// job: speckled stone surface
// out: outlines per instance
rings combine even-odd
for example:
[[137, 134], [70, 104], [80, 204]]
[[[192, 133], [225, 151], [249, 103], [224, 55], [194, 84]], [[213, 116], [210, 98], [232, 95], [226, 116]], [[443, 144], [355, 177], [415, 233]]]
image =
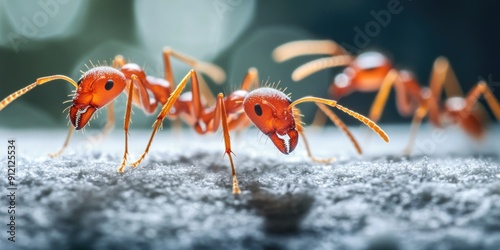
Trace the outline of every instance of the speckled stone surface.
[[[400, 157], [407, 138], [408, 126], [385, 126], [392, 141], [387, 145], [374, 136], [367, 137], [367, 130], [354, 127], [354, 134], [362, 143], [366, 155], [359, 157], [342, 133], [334, 129], [308, 130], [313, 151], [323, 157], [337, 157], [338, 161], [327, 165], [310, 162], [301, 141], [292, 155], [281, 155], [262, 134], [252, 129], [233, 137], [235, 158], [242, 194], [232, 196], [229, 163], [223, 153], [223, 142], [221, 134], [199, 136], [190, 131], [176, 133], [166, 130], [159, 133], [146, 160], [136, 169], [127, 168], [123, 175], [116, 172], [122, 155], [123, 136], [119, 128], [102, 142], [92, 142], [87, 139], [97, 132], [89, 130], [84, 134], [77, 134], [66, 152], [58, 159], [50, 159], [45, 153], [56, 151], [67, 133], [61, 130], [47, 131], [0, 129], [1, 163], [2, 206], [0, 210], [1, 234], [0, 249], [496, 249], [500, 249], [500, 166], [498, 141], [500, 135], [495, 123], [484, 142], [478, 144], [462, 134], [456, 128], [440, 131], [424, 126], [418, 138], [414, 156]], [[15, 139], [17, 144], [16, 191], [16, 243], [7, 241], [7, 199], [6, 148], [8, 139]], [[131, 131], [130, 158], [136, 160], [147, 141], [149, 131]]]

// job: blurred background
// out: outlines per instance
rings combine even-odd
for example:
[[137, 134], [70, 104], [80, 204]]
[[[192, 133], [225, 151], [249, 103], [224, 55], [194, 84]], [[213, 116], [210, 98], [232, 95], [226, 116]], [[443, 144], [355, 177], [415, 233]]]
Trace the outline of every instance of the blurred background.
[[[353, 46], [360, 51], [374, 49], [384, 52], [393, 60], [395, 67], [414, 71], [422, 85], [427, 85], [433, 61], [441, 54], [449, 59], [463, 88], [466, 93], [481, 79], [486, 80], [498, 99], [500, 91], [500, 48], [500, 36], [498, 30], [500, 3], [493, 1], [422, 1], [400, 0], [381, 1], [359, 0], [331, 1], [297, 1], [275, 0], [262, 1], [242, 0], [115, 1], [107, 0], [78, 1], [64, 0], [0, 1], [0, 99], [44, 76], [62, 73], [76, 80], [91, 62], [110, 62], [117, 53], [144, 67], [149, 75], [163, 77], [162, 48], [168, 46], [197, 58], [215, 63], [226, 69], [228, 80], [224, 85], [212, 85], [214, 93], [228, 93], [238, 88], [248, 67], [257, 67], [262, 83], [280, 82], [280, 87], [286, 87], [293, 100], [308, 95], [327, 97], [327, 88], [341, 68], [321, 71], [299, 82], [292, 82], [290, 75], [294, 68], [318, 56], [297, 58], [283, 63], [275, 63], [270, 55], [274, 48], [285, 42], [303, 39], [330, 39]], [[66, 114], [61, 111], [69, 105], [63, 103], [73, 88], [70, 84], [60, 81], [39, 87], [17, 100], [0, 113], [0, 127], [63, 127], [67, 125]], [[356, 93], [339, 100], [343, 105], [367, 115], [375, 93]], [[411, 119], [401, 117], [397, 112], [392, 92], [380, 123], [408, 123]], [[150, 127], [155, 116], [146, 117], [140, 109], [134, 108], [133, 127]], [[366, 31], [367, 24], [377, 22], [380, 28], [360, 44], [356, 37], [358, 30]], [[398, 13], [390, 15], [390, 21], [383, 25], [377, 20], [376, 15], [391, 8], [398, 8]], [[316, 110], [314, 105], [305, 104], [299, 107], [304, 113], [306, 124], [311, 121]], [[176, 61], [173, 65], [177, 82], [188, 72], [189, 68]], [[117, 100], [117, 121], [121, 123], [125, 101], [123, 96]], [[101, 112], [99, 119], [91, 127], [102, 126], [106, 112]], [[353, 119], [345, 118], [347, 124], [358, 124]]]

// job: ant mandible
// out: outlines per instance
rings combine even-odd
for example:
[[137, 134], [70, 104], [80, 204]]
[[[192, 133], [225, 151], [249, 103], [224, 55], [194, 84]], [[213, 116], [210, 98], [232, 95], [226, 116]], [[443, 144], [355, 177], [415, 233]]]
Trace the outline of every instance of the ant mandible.
[[[362, 122], [378, 134], [384, 141], [389, 142], [389, 137], [379, 126], [367, 118], [336, 103], [337, 101], [308, 96], [292, 102], [289, 96], [279, 90], [269, 87], [258, 87], [258, 71], [254, 68], [250, 68], [244, 78], [240, 88], [226, 96], [222, 93], [218, 94], [215, 105], [205, 105], [199, 100], [198, 87], [199, 86], [195, 70], [191, 70], [186, 77], [182, 80], [164, 106], [153, 125], [152, 133], [143, 154], [132, 166], [136, 167], [145, 157], [149, 150], [155, 134], [162, 125], [164, 118], [168, 116], [172, 118], [180, 116], [200, 134], [217, 131], [221, 123], [225, 145], [225, 153], [229, 157], [232, 173], [233, 193], [237, 195], [240, 191], [233, 161], [229, 131], [241, 129], [249, 126], [253, 123], [260, 131], [269, 137], [278, 150], [284, 154], [289, 154], [294, 150], [298, 142], [299, 134], [303, 138], [308, 155], [313, 161], [324, 162], [329, 162], [333, 159], [319, 159], [313, 156], [309, 147], [300, 118], [302, 115], [296, 105], [305, 102], [315, 102], [324, 113], [349, 137], [357, 151], [361, 154], [361, 148], [346, 126], [327, 106], [334, 107], [346, 113]], [[179, 98], [189, 79], [191, 80], [191, 90], [192, 94], [191, 102], [184, 105], [179, 105]]]
[[[477, 101], [482, 94], [495, 115], [500, 122], [500, 105], [485, 82], [480, 80], [465, 98], [448, 59], [438, 56], [433, 65], [429, 88], [421, 86], [411, 72], [404, 70], [396, 70], [389, 59], [384, 55], [378, 52], [370, 51], [354, 56], [347, 52], [342, 46], [331, 40], [305, 40], [289, 42], [279, 46], [273, 52], [273, 56], [276, 61], [282, 62], [298, 56], [320, 54], [330, 55], [309, 62], [297, 68], [292, 74], [292, 79], [298, 81], [320, 70], [340, 66], [346, 66], [342, 73], [337, 75], [329, 89], [329, 94], [335, 98], [341, 98], [355, 91], [368, 92], [378, 92], [370, 110], [369, 118], [376, 122], [380, 119], [390, 91], [394, 86], [396, 97], [396, 105], [400, 114], [404, 116], [413, 115], [410, 139], [403, 153], [410, 154], [421, 121], [428, 115], [432, 124], [441, 128], [448, 123], [458, 124], [467, 134], [476, 139], [480, 139], [485, 135], [486, 127], [485, 112]], [[318, 114], [315, 120], [315, 124], [320, 124], [325, 120]], [[446, 99], [440, 103], [443, 88], [445, 88]]]
[[[159, 105], [164, 105], [174, 89], [174, 79], [170, 60], [171, 56], [176, 58], [210, 77], [215, 83], [222, 83], [225, 79], [225, 74], [223, 70], [215, 65], [197, 60], [169, 48], [164, 48], [163, 53], [165, 79], [148, 76], [142, 68], [136, 64], [127, 62], [120, 54], [114, 58], [112, 67], [106, 66], [96, 66], [83, 73], [82, 77], [76, 82], [67, 76], [61, 75], [55, 75], [38, 78], [35, 82], [17, 91], [0, 101], [0, 111], [12, 102], [37, 86], [56, 80], [64, 80], [72, 84], [76, 89], [71, 101], [72, 105], [68, 107], [71, 124], [67, 137], [61, 149], [49, 156], [56, 157], [60, 155], [68, 145], [74, 130], [80, 130], [87, 125], [97, 110], [107, 107], [107, 121], [102, 133], [106, 135], [111, 131], [115, 124], [114, 111], [114, 100], [123, 92], [128, 96], [126, 106], [124, 123], [125, 141], [125, 147], [122, 161], [118, 171], [122, 173], [126, 163], [128, 152], [128, 132], [131, 119], [131, 112], [132, 104], [142, 109], [145, 113], [150, 114], [154, 113]], [[215, 101], [205, 81], [200, 77], [201, 93], [207, 102], [211, 103]], [[182, 105], [186, 103], [179, 100], [178, 105]], [[196, 101], [202, 101], [199, 97]]]

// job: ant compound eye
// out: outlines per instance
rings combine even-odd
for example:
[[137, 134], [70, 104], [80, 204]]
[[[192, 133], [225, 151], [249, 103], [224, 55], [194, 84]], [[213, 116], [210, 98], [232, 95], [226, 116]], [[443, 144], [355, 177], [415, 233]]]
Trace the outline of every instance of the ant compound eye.
[[111, 80], [108, 80], [105, 85], [105, 89], [108, 90], [112, 89], [114, 84], [115, 83]]
[[261, 116], [263, 112], [262, 113], [262, 109], [260, 105], [259, 104], [255, 104], [254, 109], [254, 110], [257, 115], [257, 116]]

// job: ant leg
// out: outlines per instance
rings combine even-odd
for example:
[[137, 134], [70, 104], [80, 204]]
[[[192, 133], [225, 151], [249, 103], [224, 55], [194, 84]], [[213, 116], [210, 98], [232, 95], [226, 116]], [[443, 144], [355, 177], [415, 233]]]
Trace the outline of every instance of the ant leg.
[[[97, 135], [90, 138], [88, 139], [91, 141], [100, 140], [108, 135], [114, 128], [115, 121], [114, 110], [114, 101], [107, 106], [107, 116], [108, 118], [106, 123], [101, 133]], [[73, 126], [69, 126], [69, 130], [67, 136], [63, 145], [61, 149], [54, 153], [50, 153], [49, 155], [51, 158], [55, 158], [61, 155], [65, 149], [66, 149], [69, 144], [69, 142], [74, 131], [74, 127]]]
[[172, 67], [170, 59], [170, 54], [171, 54], [169, 49], [164, 49], [163, 52], [164, 70], [165, 71], [164, 74], [165, 80], [167, 80], [170, 84], [170, 92], [172, 93], [174, 90], [174, 85], [175, 81], [174, 79]]
[[[229, 158], [231, 166], [232, 176], [233, 190], [233, 194], [240, 194], [241, 192], [238, 183], [236, 172], [233, 161], [232, 154], [234, 154], [231, 149], [231, 143], [229, 134], [227, 114], [224, 102], [224, 97], [222, 93], [219, 93], [218, 98], [217, 106], [220, 106], [220, 108], [216, 107], [216, 111], [218, 109], [221, 111], [217, 113], [219, 113], [221, 118], [225, 145], [225, 154], [227, 154]], [[217, 129], [216, 125], [213, 129]], [[217, 117], [215, 119], [219, 120]]]
[[415, 142], [416, 136], [419, 128], [423, 119], [427, 114], [429, 110], [429, 106], [428, 104], [430, 100], [431, 99], [425, 99], [419, 106], [416, 111], [412, 120], [412, 122], [410, 132], [410, 138], [408, 143], [403, 152], [403, 154], [407, 156], [411, 154], [412, 149]]
[[304, 127], [302, 126], [301, 117], [302, 116], [300, 111], [298, 108], [294, 108], [293, 111], [296, 122], [297, 129], [303, 140], [308, 156], [312, 161], [322, 163], [328, 163], [332, 162], [336, 160], [336, 158], [321, 159], [313, 156], [310, 147], [307, 137], [304, 131]]
[[224, 101], [224, 95], [221, 93], [219, 93], [216, 104], [213, 117], [207, 126], [206, 132], [213, 132], [217, 131], [221, 121], [222, 123], [222, 127], [225, 145], [225, 154], [227, 154], [229, 158], [231, 167], [233, 187], [233, 194], [240, 194], [240, 189], [238, 183], [236, 172], [232, 156], [234, 154], [231, 149], [231, 142], [229, 133], [229, 129], [230, 125], [234, 125], [234, 122], [238, 122], [237, 120], [229, 121], [227, 115], [227, 113]]
[[119, 70], [121, 67], [127, 63], [126, 59], [121, 55], [116, 55], [112, 62], [112, 67]]
[[[153, 125], [153, 130], [145, 150], [139, 159], [131, 164], [132, 168], [138, 166], [148, 153], [154, 137], [159, 128], [161, 127], [164, 119], [168, 114], [168, 113], [182, 92], [186, 85], [189, 79], [191, 79], [193, 91], [193, 96], [195, 96], [195, 86], [198, 86], [197, 75], [194, 70], [190, 70], [179, 84], [171, 94], [169, 98], [162, 108]], [[194, 112], [198, 118], [201, 111], [201, 106], [200, 102], [199, 98], [193, 98], [193, 104]]]
[[334, 124], [342, 130], [351, 141], [355, 148], [357, 152], [361, 155], [362, 153], [361, 147], [359, 145], [357, 141], [351, 133], [347, 127], [342, 121], [342, 120], [323, 104], [321, 103], [316, 103], [319, 108], [327, 115]]
[[253, 67], [249, 68], [242, 82], [240, 89], [248, 91], [258, 88], [259, 82], [259, 78], [257, 69]]
[[293, 81], [299, 81], [312, 74], [324, 69], [329, 68], [349, 65], [353, 59], [351, 55], [338, 55], [336, 56], [331, 56], [317, 59], [304, 64], [299, 67], [293, 71], [292, 76]]
[[100, 141], [103, 139], [113, 131], [115, 123], [115, 115], [114, 102], [112, 102], [106, 106], [107, 110], [107, 119], [105, 124], [101, 132], [96, 135], [92, 136], [87, 140], [90, 141]]
[[201, 116], [202, 115], [196, 116], [195, 128], [198, 133], [202, 133], [213, 132], [217, 131], [222, 121], [222, 127], [225, 145], [225, 151], [224, 155], [227, 154], [229, 158], [231, 167], [232, 174], [233, 190], [233, 194], [240, 194], [241, 192], [238, 183], [234, 162], [232, 157], [234, 153], [232, 152], [231, 147], [231, 142], [229, 132], [229, 127], [234, 125], [242, 121], [238, 120], [233, 120], [229, 121], [224, 101], [224, 95], [220, 92], [217, 98], [217, 102], [213, 112], [213, 116], [210, 121], [207, 125], [205, 130], [197, 129], [196, 128], [197, 125]]
[[480, 96], [481, 95], [483, 95], [492, 111], [498, 121], [500, 121], [500, 105], [498, 101], [495, 97], [492, 92], [484, 81], [480, 81], [468, 94], [466, 97], [466, 105], [465, 112], [470, 112]]
[[[175, 84], [174, 76], [170, 59], [170, 50], [163, 49], [164, 71], [164, 79], [168, 81], [170, 85], [169, 91], [171, 94], [174, 90], [174, 82]], [[177, 134], [181, 134], [182, 126], [182, 122], [178, 119], [174, 121], [173, 120], [172, 125], [173, 129], [176, 135]]]
[[125, 145], [123, 157], [122, 162], [118, 170], [118, 172], [123, 172], [123, 170], [125, 166], [128, 154], [128, 134], [129, 126], [131, 119], [131, 113], [133, 100], [134, 82], [138, 80], [137, 76], [133, 75], [132, 76], [132, 80], [129, 86], [128, 98], [127, 99], [126, 110], [124, 120], [124, 127], [125, 141]]
[[305, 133], [302, 126], [298, 127], [298, 131], [301, 136], [303, 141], [306, 148], [307, 153], [309, 158], [314, 162], [322, 163], [325, 164], [330, 163], [336, 161], [336, 158], [334, 157], [326, 159], [323, 159], [317, 158], [312, 155], [310, 147]]
[[105, 125], [101, 133], [101, 138], [105, 137], [106, 136], [114, 129], [115, 121], [115, 114], [114, 101], [107, 106], [107, 120]]
[[[313, 161], [323, 163], [328, 163], [332, 162], [336, 160], [335, 158], [322, 159], [314, 157], [312, 153], [311, 149], [307, 140], [306, 134], [304, 133], [304, 129], [301, 124], [301, 114], [298, 108], [293, 109], [295, 120], [297, 120], [297, 129], [302, 137], [307, 152], [307, 156]], [[321, 109], [317, 111], [323, 111], [325, 115], [329, 117], [336, 125], [344, 131], [351, 140], [359, 153], [361, 150], [356, 140], [343, 122], [330, 110], [322, 103], [315, 103]]]
[[444, 57], [438, 57], [434, 62], [432, 71], [429, 85], [432, 92], [438, 100], [440, 99], [443, 87], [445, 88], [445, 92], [447, 97], [460, 96], [464, 96], [455, 74], [448, 60]]
[[208, 106], [212, 106], [215, 105], [216, 100], [214, 96], [204, 78], [202, 75], [199, 75], [199, 79], [198, 77], [199, 83], [199, 87], [201, 95], [204, 97], [206, 102]]
[[326, 117], [325, 113], [320, 110], [317, 110], [311, 125], [313, 127], [322, 127], [326, 122]]
[[75, 129], [74, 127], [70, 125], [69, 128], [67, 136], [63, 145], [61, 149], [54, 153], [49, 153], [49, 157], [54, 158], [55, 158], [61, 155], [61, 154], [67, 147], [69, 143], [71, 137]]
[[[258, 71], [255, 67], [250, 67], [247, 71], [242, 81], [240, 88], [241, 90], [250, 91], [259, 87], [259, 78]], [[228, 129], [235, 132], [235, 137], [238, 142], [241, 136], [243, 129], [248, 127], [251, 123], [248, 118], [244, 115], [239, 115], [236, 119], [231, 119], [228, 122]]]
[[277, 62], [282, 62], [299, 56], [308, 55], [324, 54], [329, 55], [350, 55], [342, 46], [331, 40], [303, 40], [301, 41], [294, 41], [283, 44], [274, 49], [272, 55], [273, 59]]
[[375, 122], [379, 120], [381, 116], [386, 103], [390, 92], [394, 84], [397, 84], [398, 80], [398, 74], [396, 70], [392, 69], [387, 74], [384, 78], [384, 79], [380, 88], [370, 109], [369, 118]]

